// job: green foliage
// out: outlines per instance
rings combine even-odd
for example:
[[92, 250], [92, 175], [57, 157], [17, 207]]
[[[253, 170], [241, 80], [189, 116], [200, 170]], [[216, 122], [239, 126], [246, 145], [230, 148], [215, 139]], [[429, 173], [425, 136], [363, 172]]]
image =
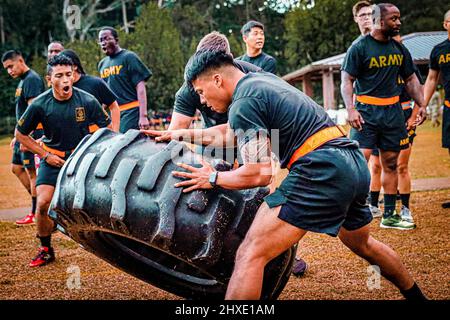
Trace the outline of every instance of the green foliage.
[[184, 61], [181, 49], [180, 34], [173, 22], [169, 9], [159, 9], [155, 3], [149, 3], [143, 7], [140, 17], [136, 20], [136, 27], [134, 32], [126, 36], [127, 49], [134, 51], [151, 70], [153, 74], [147, 84], [147, 93], [148, 105], [151, 109], [160, 110], [166, 110], [172, 108], [174, 100], [174, 95], [183, 82], [183, 75]]
[[[297, 69], [312, 62], [345, 52], [352, 42], [360, 33], [353, 19], [351, 10], [355, 1], [343, 0], [321, 0], [316, 2], [313, 7], [302, 6], [288, 13], [284, 20], [285, 33], [283, 38], [286, 40], [285, 55], [290, 71]], [[443, 16], [448, 7], [448, 1], [442, 0], [425, 0], [421, 1], [401, 0], [389, 1], [398, 6], [401, 12], [402, 20], [401, 33], [404, 35], [415, 32], [443, 30], [442, 26]]]
[[194, 53], [199, 40], [206, 34], [210, 32], [208, 24], [204, 16], [200, 14], [196, 7], [192, 5], [188, 5], [182, 6], [181, 3], [177, 3], [171, 10], [172, 19], [180, 34], [182, 52], [185, 62]]
[[406, 35], [407, 34], [415, 32], [428, 31], [435, 31], [444, 30], [442, 24], [445, 12], [450, 9], [448, 0], [423, 0], [418, 3], [418, 1], [404, 0], [392, 0], [391, 3], [395, 4], [399, 9], [401, 13], [402, 26], [401, 27], [401, 33]]
[[[69, 43], [69, 37], [63, 19], [63, 0], [1, 0], [0, 14], [3, 18], [5, 41], [0, 47], [1, 52], [14, 48], [22, 51], [28, 64], [40, 74], [44, 74], [46, 62], [45, 54], [48, 43], [54, 39], [63, 41], [67, 47], [76, 51], [89, 75], [98, 75], [97, 64], [104, 56], [96, 42], [98, 28], [110, 24], [120, 30], [120, 45], [124, 48], [135, 51], [152, 71], [153, 75], [147, 86], [149, 108], [162, 110], [172, 107], [175, 93], [181, 84], [184, 66], [188, 58], [194, 52], [199, 40], [206, 34], [214, 30], [227, 34], [234, 57], [242, 55], [245, 47], [240, 34], [240, 27], [251, 18], [260, 21], [266, 25], [266, 40], [264, 51], [276, 58], [279, 76], [285, 74], [317, 60], [344, 52], [359, 33], [358, 29], [352, 18], [351, 7], [358, 0], [294, 0], [290, 1], [268, 0], [162, 0], [163, 8], [157, 8], [158, 1], [140, 0], [127, 1], [127, 21], [134, 22], [129, 34], [124, 33], [122, 11], [120, 6], [110, 11], [103, 11], [114, 1], [100, 0], [71, 0], [70, 4], [76, 4], [83, 8], [83, 24], [89, 13], [89, 4], [95, 4], [98, 11], [91, 19], [94, 23], [85, 35], [85, 40]], [[448, 8], [448, 0], [391, 0], [402, 12], [402, 34], [424, 31], [442, 30], [443, 15]], [[14, 116], [14, 92], [18, 81], [11, 79], [3, 69], [0, 73], [0, 117]]]
[[18, 80], [14, 80], [7, 74], [6, 70], [2, 68], [0, 75], [0, 117], [13, 116], [15, 115], [15, 105], [14, 100], [15, 88], [18, 84]]
[[71, 49], [75, 51], [79, 57], [82, 63], [84, 71], [88, 74], [95, 76], [99, 76], [97, 67], [98, 63], [104, 56], [99, 45], [98, 45], [96, 40], [79, 41], [70, 42], [66, 46], [67, 49]]
[[358, 35], [359, 32], [357, 26], [353, 21], [352, 12], [353, 1], [322, 0], [316, 1], [316, 5], [312, 9], [304, 8], [300, 8], [288, 13], [284, 21], [285, 31], [284, 39], [287, 41], [285, 54], [288, 64], [291, 68], [295, 69], [308, 64], [314, 61], [344, 52], [351, 43]]
[[244, 54], [245, 52], [245, 45], [239, 32], [238, 34], [234, 33], [228, 34], [227, 33], [227, 37], [229, 41], [230, 47], [234, 57], [238, 57]]

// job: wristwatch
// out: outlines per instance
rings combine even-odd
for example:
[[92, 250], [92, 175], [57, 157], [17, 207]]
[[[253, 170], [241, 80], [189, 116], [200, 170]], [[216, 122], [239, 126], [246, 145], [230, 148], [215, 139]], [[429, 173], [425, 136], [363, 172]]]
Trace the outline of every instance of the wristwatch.
[[45, 153], [44, 158], [43, 156], [41, 160], [46, 162], [47, 158], [49, 157], [51, 153], [50, 152], [46, 152], [46, 155]]
[[211, 173], [209, 177], [209, 183], [211, 184], [213, 188], [216, 187], [216, 183], [218, 176], [219, 171], [215, 171]]

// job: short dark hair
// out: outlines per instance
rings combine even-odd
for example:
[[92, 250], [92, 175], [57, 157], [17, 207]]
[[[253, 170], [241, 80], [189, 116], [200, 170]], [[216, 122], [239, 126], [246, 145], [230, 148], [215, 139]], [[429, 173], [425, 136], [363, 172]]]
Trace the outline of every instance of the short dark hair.
[[117, 41], [119, 37], [118, 34], [117, 30], [114, 28], [109, 26], [105, 26], [103, 27], [102, 27], [100, 31], [99, 32], [99, 33], [103, 31], [110, 31], [113, 36]]
[[356, 3], [355, 4], [352, 9], [352, 12], [354, 16], [357, 16], [358, 13], [362, 8], [367, 7], [371, 7], [372, 5], [369, 1], [363, 0], [364, 1], [359, 1]]
[[199, 51], [194, 54], [189, 60], [185, 68], [184, 77], [186, 82], [192, 87], [192, 82], [196, 80], [200, 75], [210, 70], [217, 69], [221, 67], [229, 65], [234, 66], [234, 61], [232, 55], [223, 51], [213, 51], [208, 50], [204, 51]]
[[83, 68], [80, 60], [77, 54], [73, 50], [69, 49], [66, 49], [59, 53], [60, 55], [64, 55], [68, 57], [72, 60], [74, 66], [76, 66], [79, 73], [82, 74], [86, 74]]
[[74, 64], [71, 58], [65, 55], [59, 54], [54, 56], [48, 61], [48, 65], [47, 72], [49, 75], [52, 73], [53, 66], [54, 67], [58, 65], [67, 66], [71, 66], [72, 68]]
[[250, 20], [245, 24], [244, 25], [241, 29], [241, 34], [247, 36], [251, 29], [255, 27], [260, 28], [264, 31], [264, 26], [263, 24], [259, 22], [254, 20]]
[[12, 60], [18, 57], [23, 57], [21, 52], [17, 50], [10, 50], [8, 51], [7, 51], [3, 54], [1, 59], [2, 63], [6, 61], [7, 60], [11, 59]]

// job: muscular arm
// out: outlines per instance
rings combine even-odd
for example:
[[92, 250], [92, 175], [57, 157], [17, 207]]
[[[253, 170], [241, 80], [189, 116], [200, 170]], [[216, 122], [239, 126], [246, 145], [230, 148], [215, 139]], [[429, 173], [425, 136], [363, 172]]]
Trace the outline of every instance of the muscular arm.
[[[34, 139], [27, 135], [20, 133], [16, 128], [15, 133], [15, 134], [17, 141], [25, 146], [25, 148], [33, 153], [39, 155], [42, 159], [47, 153]], [[47, 163], [54, 166], [59, 167], [63, 166], [63, 165], [65, 161], [56, 155], [49, 153], [49, 155], [46, 160]]]
[[421, 124], [425, 121], [426, 117], [426, 105], [424, 102], [423, 92], [423, 88], [418, 79], [415, 73], [414, 73], [405, 80], [405, 88], [407, 92], [410, 96], [415, 102], [418, 106], [418, 108], [414, 108], [413, 112], [408, 122], [407, 129], [409, 130], [412, 126]]
[[[272, 177], [271, 173], [272, 171], [272, 167], [271, 162], [265, 162], [263, 163], [253, 163], [245, 164], [239, 168], [235, 170], [231, 171], [220, 172], [217, 179], [217, 185], [223, 188], [227, 189], [236, 190], [247, 189], [262, 186], [266, 186], [270, 184]], [[260, 173], [264, 172], [264, 174]]]
[[154, 136], [157, 142], [158, 141], [181, 140], [198, 145], [209, 145], [219, 147], [229, 146], [230, 147], [234, 146], [235, 138], [233, 132], [229, 127], [228, 124], [224, 124], [204, 129], [183, 129], [162, 131], [152, 130], [143, 130], [142, 132], [150, 136]]
[[140, 128], [145, 129], [149, 128], [149, 122], [147, 116], [147, 97], [146, 90], [145, 81], [140, 81], [136, 86], [137, 95], [139, 103], [139, 124]]
[[415, 73], [413, 73], [410, 77], [405, 80], [405, 88], [407, 92], [410, 96], [415, 102], [415, 103], [419, 105], [419, 108], [425, 108], [425, 106], [423, 94], [423, 87], [420, 83]]
[[193, 117], [187, 116], [173, 110], [172, 117], [168, 130], [187, 129], [189, 128], [193, 120]]
[[230, 172], [220, 173], [217, 180], [217, 185], [227, 189], [240, 189], [251, 188], [261, 186], [266, 186], [270, 184], [273, 177], [272, 172], [272, 164], [270, 138], [254, 138], [242, 146], [241, 146], [240, 151], [244, 164], [243, 166]]
[[437, 70], [429, 69], [429, 71], [424, 87], [424, 106], [427, 106], [436, 89], [437, 83], [438, 85], [439, 75], [439, 71]]
[[[216, 181], [216, 185], [226, 189], [236, 190], [252, 188], [260, 186], [266, 186], [270, 184], [272, 179], [272, 166], [270, 140], [268, 138], [264, 139], [253, 139], [241, 147], [240, 151], [244, 161], [244, 165], [237, 169], [231, 171], [219, 172]], [[173, 171], [173, 175], [177, 177], [190, 179], [175, 184], [175, 187], [186, 187], [183, 192], [189, 192], [198, 189], [211, 189], [212, 187], [209, 181], [209, 176], [215, 171], [210, 164], [202, 161], [202, 167], [198, 168], [185, 164], [177, 164], [182, 168], [187, 170], [188, 172]]]
[[353, 93], [354, 91], [353, 86], [355, 78], [345, 71], [341, 71], [341, 94], [343, 98], [348, 114], [348, 121], [350, 125], [354, 128], [358, 130], [362, 130], [362, 124], [365, 122], [359, 112], [355, 109], [353, 97]]
[[22, 144], [31, 152], [40, 156], [41, 157], [45, 156], [46, 152], [34, 139], [27, 135], [25, 135], [21, 133], [17, 130], [15, 130], [15, 135], [18, 142]]
[[355, 78], [345, 71], [341, 71], [341, 94], [343, 98], [347, 111], [354, 109], [353, 92], [354, 92], [353, 88], [353, 84], [355, 80]]
[[112, 121], [110, 125], [113, 131], [118, 132], [119, 132], [120, 126], [120, 110], [117, 101], [114, 101], [108, 108], [110, 111], [111, 115], [111, 119]]

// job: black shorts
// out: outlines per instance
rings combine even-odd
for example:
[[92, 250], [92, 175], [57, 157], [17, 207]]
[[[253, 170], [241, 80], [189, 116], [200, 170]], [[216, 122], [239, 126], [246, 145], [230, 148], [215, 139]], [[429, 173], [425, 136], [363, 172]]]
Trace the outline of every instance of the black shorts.
[[264, 198], [270, 208], [282, 205], [278, 218], [304, 230], [337, 236], [342, 226], [347, 230], [356, 230], [372, 222], [372, 216], [366, 203], [366, 199], [369, 191], [370, 175], [366, 161], [361, 151], [354, 147], [340, 148], [326, 147], [309, 153], [294, 163], [288, 175], [282, 182], [275, 192]]
[[[412, 130], [407, 131], [409, 142], [410, 145], [414, 144], [413, 143], [413, 141], [416, 136], [416, 128], [410, 129]], [[411, 117], [413, 110], [412, 108], [407, 108], [409, 109], [403, 109], [403, 113], [405, 118], [405, 123]]]
[[412, 129], [407, 132], [408, 136], [409, 144], [410, 145], [412, 146], [414, 139], [417, 135], [416, 132], [416, 128], [414, 128]]
[[32, 135], [31, 135], [33, 139], [37, 139], [36, 140], [41, 138], [44, 134], [44, 131], [41, 129], [37, 129], [33, 131]]
[[450, 108], [446, 105], [444, 105], [443, 115], [442, 130], [442, 147], [445, 148], [450, 148]]
[[12, 164], [21, 166], [27, 169], [34, 169], [35, 167], [34, 154], [30, 152], [26, 151], [24, 152], [20, 151], [20, 143], [16, 141], [13, 149]]
[[371, 155], [374, 156], [379, 157], [380, 153], [379, 154], [379, 150], [380, 149], [376, 148], [374, 150], [373, 148]]
[[[62, 168], [63, 167], [55, 167], [50, 165], [45, 161], [41, 160], [39, 164], [39, 168], [36, 180], [36, 186], [41, 185], [47, 185], [56, 186], [57, 180], [59, 173]], [[62, 159], [66, 160], [69, 158], [70, 154], [71, 153], [67, 152], [67, 156]]]
[[374, 149], [376, 148], [388, 151], [399, 151], [408, 148], [409, 144], [409, 141], [405, 125], [405, 120], [400, 103], [387, 106], [379, 106], [359, 103], [357, 101], [356, 106], [364, 121], [361, 132], [353, 128], [352, 127], [350, 134], [350, 138], [359, 142], [360, 148], [365, 149]]
[[120, 133], [125, 133], [129, 130], [131, 129], [135, 129], [139, 130], [139, 107], [136, 107], [131, 109], [122, 111], [120, 113]]

